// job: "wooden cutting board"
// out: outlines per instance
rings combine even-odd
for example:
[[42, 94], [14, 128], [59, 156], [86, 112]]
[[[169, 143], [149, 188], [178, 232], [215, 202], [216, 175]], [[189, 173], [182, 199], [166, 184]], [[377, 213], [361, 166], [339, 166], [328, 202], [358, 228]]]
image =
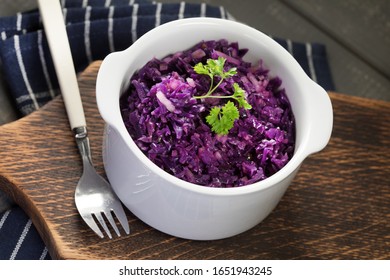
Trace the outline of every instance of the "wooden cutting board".
[[[79, 216], [74, 203], [74, 190], [82, 171], [81, 160], [69, 126], [61, 97], [56, 98], [41, 109], [20, 120], [0, 127], [0, 186], [28, 213], [47, 246], [52, 257], [56, 259], [390, 259], [390, 103], [330, 93], [334, 109], [334, 129], [331, 141], [325, 150], [308, 158], [280, 203], [267, 219], [251, 230], [231, 238], [215, 241], [193, 241], [172, 237], [149, 227], [127, 211], [131, 231], [130, 235], [110, 240], [97, 237], [83, 222]], [[101, 155], [101, 149], [104, 124], [98, 113], [95, 98], [95, 81], [100, 62], [95, 62], [78, 77], [89, 130], [94, 162], [99, 172], [104, 174]]]

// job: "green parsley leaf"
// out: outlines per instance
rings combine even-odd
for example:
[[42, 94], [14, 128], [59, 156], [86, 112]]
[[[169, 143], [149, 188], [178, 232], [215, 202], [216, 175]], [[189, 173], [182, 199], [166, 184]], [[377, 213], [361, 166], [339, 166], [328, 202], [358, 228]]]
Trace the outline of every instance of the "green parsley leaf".
[[206, 118], [207, 123], [212, 127], [218, 126], [217, 125], [217, 124], [220, 120], [220, 118], [221, 108], [217, 106], [214, 106], [210, 111], [209, 115]]
[[200, 62], [194, 66], [194, 69], [196, 73], [204, 75], [210, 75], [210, 72], [208, 68]]
[[237, 74], [237, 68], [234, 67], [228, 70], [228, 71], [224, 73], [224, 78], [231, 77]]
[[234, 125], [235, 120], [239, 119], [239, 112], [237, 108], [233, 102], [229, 101], [221, 108], [216, 106], [211, 109], [210, 114], [206, 118], [207, 123], [211, 126], [212, 131], [218, 134], [222, 135], [226, 135], [229, 131]]
[[222, 113], [225, 118], [229, 120], [234, 122], [235, 120], [239, 118], [239, 112], [237, 108], [234, 104], [233, 102], [229, 101], [222, 107]]
[[226, 59], [223, 58], [219, 56], [217, 60], [209, 59], [207, 61], [207, 65], [211, 74], [214, 76], [218, 76], [222, 78], [224, 73], [224, 66]]
[[251, 109], [252, 107], [247, 101], [245, 98], [246, 98], [246, 92], [237, 84], [239, 83], [235, 83], [233, 84], [234, 92], [232, 98], [234, 98], [239, 104], [239, 106], [244, 108], [245, 109]]

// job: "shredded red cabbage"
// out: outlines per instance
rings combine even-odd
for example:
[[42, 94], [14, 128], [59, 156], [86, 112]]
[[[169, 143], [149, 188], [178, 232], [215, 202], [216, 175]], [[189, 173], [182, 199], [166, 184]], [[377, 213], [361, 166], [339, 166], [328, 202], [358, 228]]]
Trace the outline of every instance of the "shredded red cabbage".
[[[238, 43], [230, 43], [225, 40], [202, 41], [190, 49], [170, 55], [162, 59], [154, 58], [131, 77], [131, 87], [121, 96], [120, 104], [123, 120], [132, 138], [149, 159], [161, 168], [179, 178], [200, 185], [212, 187], [236, 187], [251, 184], [269, 177], [285, 166], [293, 154], [295, 139], [295, 122], [291, 107], [280, 78], [268, 76], [269, 71], [263, 67], [261, 60], [256, 66], [244, 61], [243, 56], [247, 53], [247, 49], [240, 49]], [[237, 74], [225, 80], [214, 94], [231, 90], [233, 83], [238, 83], [247, 93], [247, 100], [252, 106], [251, 110], [240, 109], [240, 117], [227, 135], [216, 135], [204, 120], [212, 106], [225, 104], [226, 100], [210, 98], [206, 99], [195, 99], [194, 96], [200, 96], [207, 92], [210, 85], [209, 76], [196, 74], [192, 66], [200, 62], [206, 64], [207, 58], [216, 59], [220, 56], [226, 58], [225, 69], [237, 67]]]

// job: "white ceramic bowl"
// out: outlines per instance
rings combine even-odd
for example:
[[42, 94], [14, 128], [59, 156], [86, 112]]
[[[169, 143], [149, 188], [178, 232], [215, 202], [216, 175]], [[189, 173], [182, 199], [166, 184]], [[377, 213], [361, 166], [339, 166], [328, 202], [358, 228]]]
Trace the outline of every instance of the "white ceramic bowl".
[[[309, 78], [291, 55], [282, 47], [268, 36], [244, 24], [226, 20], [207, 18], [196, 18], [173, 21], [160, 26], [148, 32], [127, 49], [121, 52], [112, 53], [105, 58], [98, 73], [96, 93], [99, 111], [106, 124], [104, 138], [103, 157], [105, 169], [109, 180], [118, 196], [126, 207], [142, 221], [161, 231], [177, 237], [199, 240], [210, 240], [230, 237], [248, 230], [262, 221], [274, 208], [278, 203], [296, 174], [301, 164], [307, 156], [324, 148], [329, 141], [333, 123], [332, 107], [327, 92]], [[138, 148], [126, 129], [120, 113], [119, 102], [120, 95], [127, 88], [131, 75], [153, 57], [162, 58], [169, 54], [190, 48], [201, 40], [216, 40], [225, 38], [230, 42], [238, 42], [240, 47], [250, 49], [244, 59], [255, 63], [261, 58], [272, 74], [281, 77], [296, 120], [296, 143], [294, 155], [287, 165], [272, 176], [260, 182], [237, 188], [213, 188], [196, 185], [177, 178], [162, 170], [148, 159]]]

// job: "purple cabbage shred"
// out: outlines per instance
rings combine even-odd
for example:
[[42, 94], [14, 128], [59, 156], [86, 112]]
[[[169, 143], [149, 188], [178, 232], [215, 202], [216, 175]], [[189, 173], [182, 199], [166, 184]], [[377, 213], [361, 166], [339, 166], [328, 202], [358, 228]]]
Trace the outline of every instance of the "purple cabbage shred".
[[[131, 87], [121, 96], [120, 104], [123, 120], [132, 138], [149, 159], [165, 171], [181, 179], [200, 185], [212, 187], [238, 187], [254, 183], [271, 176], [287, 164], [294, 152], [295, 134], [295, 122], [289, 101], [283, 88], [281, 79], [277, 77], [270, 77], [261, 60], [255, 65], [244, 61], [243, 57], [247, 53], [247, 49], [240, 49], [238, 43], [230, 43], [225, 40], [202, 41], [190, 49], [170, 55], [162, 59], [154, 58], [131, 77]], [[225, 80], [213, 94], [231, 95], [234, 82], [247, 92], [247, 100], [252, 106], [251, 110], [240, 109], [240, 117], [227, 135], [216, 135], [206, 122], [205, 118], [212, 107], [225, 104], [226, 99], [195, 99], [194, 96], [200, 96], [207, 92], [210, 85], [209, 76], [196, 74], [192, 67], [199, 62], [205, 63], [208, 58], [216, 59], [220, 56], [226, 58], [225, 69], [237, 67], [237, 74]]]

